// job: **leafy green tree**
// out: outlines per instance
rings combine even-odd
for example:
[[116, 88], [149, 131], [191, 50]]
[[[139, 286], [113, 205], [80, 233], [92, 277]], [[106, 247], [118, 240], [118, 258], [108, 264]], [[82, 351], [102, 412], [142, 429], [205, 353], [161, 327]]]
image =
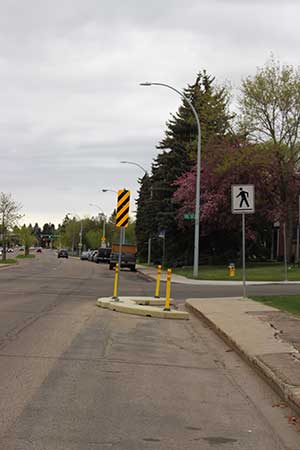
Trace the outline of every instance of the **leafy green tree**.
[[85, 235], [85, 241], [88, 249], [96, 249], [100, 247], [101, 243], [101, 237], [100, 231], [92, 230], [91, 228]]
[[1, 192], [0, 195], [0, 231], [3, 249], [2, 254], [2, 260], [6, 260], [7, 246], [8, 234], [9, 232], [22, 216], [20, 213], [21, 205], [14, 200], [11, 195]]
[[18, 230], [18, 234], [21, 242], [25, 249], [25, 256], [29, 255], [29, 251], [31, 246], [36, 242], [36, 239], [33, 232], [32, 226], [26, 226], [25, 224], [20, 228]]

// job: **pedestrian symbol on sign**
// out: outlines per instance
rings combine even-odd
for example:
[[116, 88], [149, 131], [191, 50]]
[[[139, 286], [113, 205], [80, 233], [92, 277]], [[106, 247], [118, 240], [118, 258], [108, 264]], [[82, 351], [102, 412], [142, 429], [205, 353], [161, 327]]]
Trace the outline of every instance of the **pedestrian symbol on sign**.
[[237, 196], [237, 198], [241, 197], [240, 200], [240, 208], [242, 208], [244, 201], [245, 203], [247, 208], [249, 208], [249, 204], [247, 198], [248, 196], [249, 198], [249, 192], [244, 190], [243, 187], [240, 187], [240, 192]]
[[232, 213], [237, 214], [250, 213], [254, 213], [254, 185], [232, 185]]

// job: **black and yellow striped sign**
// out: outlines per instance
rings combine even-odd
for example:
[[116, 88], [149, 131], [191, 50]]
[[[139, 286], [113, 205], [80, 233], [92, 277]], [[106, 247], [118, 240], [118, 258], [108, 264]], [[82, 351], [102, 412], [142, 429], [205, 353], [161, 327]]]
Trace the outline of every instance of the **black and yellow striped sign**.
[[116, 227], [128, 227], [129, 216], [130, 196], [130, 191], [129, 191], [125, 189], [120, 189], [122, 190], [118, 190], [117, 208], [116, 221]]

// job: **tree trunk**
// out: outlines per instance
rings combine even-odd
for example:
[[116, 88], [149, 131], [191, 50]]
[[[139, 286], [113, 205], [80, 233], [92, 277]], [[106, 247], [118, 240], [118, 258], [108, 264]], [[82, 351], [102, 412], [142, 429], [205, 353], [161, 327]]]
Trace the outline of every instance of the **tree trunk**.
[[2, 230], [3, 242], [3, 243], [2, 260], [5, 261], [6, 259], [7, 250], [6, 239], [6, 231], [3, 226]]
[[2, 260], [5, 261], [6, 259], [6, 233], [4, 219], [4, 214], [2, 214], [2, 248], [3, 246], [2, 255]]

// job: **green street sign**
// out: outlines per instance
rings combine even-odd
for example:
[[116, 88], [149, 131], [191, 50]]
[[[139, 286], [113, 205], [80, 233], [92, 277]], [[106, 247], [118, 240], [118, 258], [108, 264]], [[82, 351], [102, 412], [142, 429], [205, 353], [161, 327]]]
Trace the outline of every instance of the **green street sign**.
[[193, 213], [187, 213], [189, 214], [184, 214], [184, 219], [189, 220], [195, 219], [195, 214]]

